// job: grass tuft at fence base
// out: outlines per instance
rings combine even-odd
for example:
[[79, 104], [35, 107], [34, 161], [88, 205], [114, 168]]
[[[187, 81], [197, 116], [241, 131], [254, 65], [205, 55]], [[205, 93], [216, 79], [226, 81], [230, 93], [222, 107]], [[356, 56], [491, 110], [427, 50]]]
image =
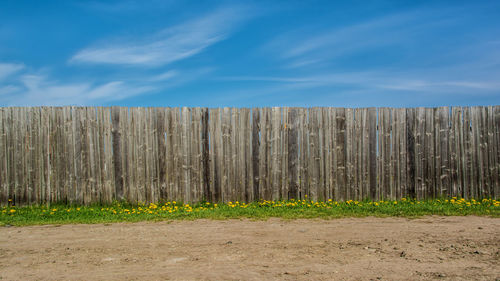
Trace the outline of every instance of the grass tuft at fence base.
[[372, 201], [359, 201], [351, 200], [340, 202], [331, 200], [325, 201], [304, 200], [272, 201], [264, 200], [252, 203], [232, 202], [225, 204], [218, 204], [207, 202], [202, 202], [192, 205], [174, 201], [165, 202], [161, 204], [140, 204], [134, 205], [118, 202], [105, 206], [71, 206], [58, 204], [50, 205], [23, 207], [7, 206], [0, 208], [0, 225], [7, 226], [16, 225], [63, 224], [86, 223], [84, 224], [122, 222], [155, 221], [187, 219], [233, 219], [240, 218], [263, 219], [274, 217], [287, 219], [316, 218], [364, 217], [369, 216], [384, 217], [388, 216], [409, 217], [417, 217], [427, 215], [458, 216], [470, 215], [500, 217], [500, 201], [492, 199], [468, 200], [454, 197], [447, 199], [419, 200], [403, 198], [397, 201], [390, 200]]

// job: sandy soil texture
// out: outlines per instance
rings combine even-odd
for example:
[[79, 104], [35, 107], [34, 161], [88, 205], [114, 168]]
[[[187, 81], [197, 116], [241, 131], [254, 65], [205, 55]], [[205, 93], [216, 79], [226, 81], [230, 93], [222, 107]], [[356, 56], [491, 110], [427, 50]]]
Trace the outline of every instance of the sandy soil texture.
[[500, 219], [477, 217], [427, 217], [419, 219], [389, 218], [357, 218], [326, 220], [289, 220], [271, 219], [267, 221], [236, 220], [216, 221], [207, 220], [146, 223], [121, 223], [117, 224], [9, 227], [0, 227], [0, 280], [7, 280], [430, 280], [500, 280]]

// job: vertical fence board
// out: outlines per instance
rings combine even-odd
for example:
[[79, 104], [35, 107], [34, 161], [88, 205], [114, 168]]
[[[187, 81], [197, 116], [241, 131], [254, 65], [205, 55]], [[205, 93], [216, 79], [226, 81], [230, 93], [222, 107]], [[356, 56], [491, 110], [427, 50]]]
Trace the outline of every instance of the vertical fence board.
[[497, 155], [496, 149], [498, 149], [495, 144], [494, 128], [495, 124], [494, 113], [494, 106], [489, 106], [485, 109], [487, 109], [487, 119], [486, 132], [487, 140], [486, 138], [487, 146], [487, 152], [488, 164], [489, 168], [488, 171], [489, 175], [488, 179], [489, 185], [489, 197], [495, 198], [495, 189], [498, 184], [497, 180], [498, 174], [496, 170], [496, 153]]
[[475, 188], [473, 168], [472, 161], [472, 148], [473, 150], [472, 143], [471, 117], [471, 107], [463, 107], [463, 124], [461, 132], [462, 133], [464, 154], [463, 161], [463, 169], [462, 173], [464, 178], [464, 186], [463, 197], [467, 199], [471, 197]]
[[401, 187], [400, 186], [399, 198], [406, 197], [408, 196], [409, 192], [407, 169], [408, 158], [407, 149], [407, 143], [406, 136], [408, 135], [407, 128], [406, 123], [407, 125], [407, 113], [406, 109], [402, 108], [397, 110], [398, 114], [399, 140], [399, 176], [398, 174], [399, 179], [398, 181]]
[[346, 160], [345, 164], [346, 178], [346, 187], [345, 199], [353, 199], [356, 197], [356, 193], [355, 170], [355, 161], [354, 163], [355, 156], [354, 154], [355, 152], [353, 147], [354, 143], [354, 111], [350, 108], [346, 108], [345, 111], [345, 154]]
[[222, 177], [221, 188], [222, 201], [225, 202], [231, 201], [229, 200], [230, 190], [230, 173], [231, 157], [232, 157], [230, 144], [231, 140], [231, 109], [228, 107], [224, 107], [222, 111], [221, 121], [222, 137], [222, 156], [223, 161], [221, 167], [221, 173]]
[[390, 148], [391, 142], [391, 122], [390, 124], [391, 117], [389, 108], [379, 108], [378, 125], [378, 144], [379, 148], [378, 161], [378, 171], [379, 175], [378, 184], [379, 193], [378, 197], [381, 199], [387, 199], [392, 197], [391, 192], [391, 152]]
[[253, 185], [253, 200], [260, 199], [260, 174], [259, 176], [260, 168], [260, 147], [261, 143], [260, 128], [260, 115], [261, 111], [257, 108], [253, 108], [252, 111], [252, 153]]
[[390, 126], [391, 127], [390, 142], [390, 180], [389, 178], [390, 186], [390, 199], [396, 199], [401, 197], [399, 193], [401, 186], [399, 179], [398, 171], [400, 170], [399, 163], [399, 136], [400, 132], [399, 121], [399, 117], [397, 109], [390, 108], [391, 115]]
[[470, 113], [471, 115], [471, 128], [472, 132], [471, 137], [471, 154], [472, 158], [471, 169], [472, 182], [471, 187], [471, 193], [470, 197], [475, 198], [480, 195], [480, 191], [482, 187], [481, 182], [482, 178], [481, 171], [483, 169], [482, 164], [480, 152], [480, 133], [481, 128], [480, 123], [480, 107], [475, 106], [471, 107]]
[[272, 200], [277, 200], [280, 198], [281, 190], [281, 165], [280, 161], [281, 147], [281, 111], [279, 107], [272, 107], [271, 110], [271, 172], [270, 177], [271, 175]]
[[165, 157], [166, 165], [165, 169], [166, 169], [165, 175], [166, 179], [166, 200], [173, 201], [175, 197], [174, 194], [175, 179], [174, 150], [174, 134], [172, 110], [171, 108], [165, 108], [165, 120], [166, 138]]
[[375, 199], [377, 195], [377, 170], [376, 166], [377, 160], [377, 151], [376, 153], [377, 145], [377, 110], [374, 108], [368, 108], [368, 118], [367, 122], [368, 126], [369, 162], [369, 175], [370, 197], [371, 199]]
[[280, 180], [281, 184], [280, 191], [281, 189], [280, 195], [280, 199], [289, 199], [289, 186], [288, 163], [288, 157], [289, 159], [288, 150], [288, 133], [287, 135], [289, 125], [288, 122], [288, 118], [289, 108], [284, 106], [281, 110], [281, 124], [280, 129], [281, 149], [279, 155], [280, 162], [281, 166], [280, 168], [281, 176]]
[[210, 169], [211, 173], [211, 179], [212, 201], [217, 202], [221, 201], [221, 163], [222, 159], [221, 136], [220, 109], [210, 109], [210, 140], [211, 154], [210, 152], [211, 165]]
[[366, 170], [364, 169], [363, 162], [364, 153], [363, 144], [364, 139], [363, 130], [363, 123], [365, 119], [365, 115], [366, 109], [362, 108], [358, 108], [354, 110], [354, 116], [355, 118], [354, 123], [353, 142], [352, 149], [354, 153], [354, 169], [356, 174], [354, 181], [355, 182], [354, 189], [354, 194], [353, 199], [358, 200], [363, 200], [364, 196], [364, 186], [365, 188], [364, 180], [366, 177]]
[[241, 187], [239, 175], [241, 172], [239, 162], [239, 152], [241, 144], [241, 140], [239, 138], [239, 129], [240, 131], [239, 122], [239, 108], [231, 108], [230, 139], [230, 152], [229, 177], [229, 196], [231, 200], [238, 201], [242, 201], [241, 194]]
[[308, 141], [308, 123], [307, 119], [308, 113], [306, 109], [302, 108], [299, 111], [299, 172], [299, 183], [298, 198], [303, 199], [308, 193], [309, 188], [308, 177], [308, 152], [309, 148]]
[[259, 161], [259, 192], [260, 190], [259, 198], [266, 200], [271, 200], [271, 194], [269, 184], [269, 158], [270, 150], [269, 152], [270, 142], [269, 131], [270, 127], [269, 108], [260, 108], [260, 132]]
[[435, 165], [435, 145], [434, 136], [435, 136], [433, 123], [435, 110], [434, 108], [426, 108], [425, 113], [425, 161], [426, 168], [424, 177], [426, 181], [426, 198], [432, 198], [436, 196], [436, 179], [435, 172], [436, 174]]
[[298, 161], [299, 159], [298, 126], [299, 118], [298, 114], [299, 112], [297, 108], [289, 108], [287, 118], [287, 126], [288, 152], [288, 163], [287, 167], [288, 171], [289, 188], [288, 197], [290, 199], [298, 199], [298, 192], [300, 183], [299, 174], [299, 165]]
[[358, 171], [359, 176], [360, 192], [359, 200], [370, 198], [369, 171], [369, 156], [370, 158], [369, 149], [369, 135], [368, 112], [368, 108], [361, 108], [363, 109], [358, 109], [356, 113], [359, 138], [357, 141], [358, 143], [358, 150], [359, 156], [358, 161], [358, 166], [362, 170]]
[[436, 178], [439, 182], [440, 189], [438, 194], [441, 197], [447, 196], [451, 194], [451, 169], [449, 161], [450, 157], [449, 156], [450, 147], [449, 149], [450, 125], [450, 107], [439, 107], [438, 112], [439, 134], [435, 136], [439, 139], [437, 139], [436, 144], [437, 146], [439, 143], [439, 152], [440, 162], [439, 160], [440, 165], [436, 165], [439, 172], [438, 176]]
[[452, 107], [451, 110], [449, 135], [448, 140], [449, 154], [448, 152], [449, 170], [449, 187], [448, 196], [458, 196], [461, 185], [458, 177], [459, 165], [459, 160], [460, 150], [459, 146], [460, 142], [459, 133], [459, 129], [460, 119], [459, 121], [460, 107]]
[[157, 165], [156, 165], [158, 181], [158, 201], [162, 201], [167, 199], [167, 192], [166, 169], [166, 136], [165, 119], [166, 113], [165, 109], [160, 107], [161, 108], [156, 108], [155, 119], [156, 142], [157, 154]]
[[239, 155], [239, 165], [240, 171], [238, 176], [240, 181], [241, 194], [240, 196], [242, 201], [249, 202], [253, 201], [253, 171], [251, 155], [251, 138], [250, 115], [250, 108], [242, 108], [240, 111], [239, 130], [239, 134], [240, 148], [238, 153]]
[[121, 155], [122, 157], [121, 148], [121, 133], [119, 128], [120, 122], [120, 109], [117, 107], [113, 107], [111, 112], [112, 116], [112, 122], [113, 128], [112, 132], [113, 138], [112, 137], [113, 147], [113, 160], [115, 183], [115, 194], [117, 200], [122, 200], [124, 196], [123, 188], [123, 174], [122, 165]]
[[319, 114], [318, 116], [319, 109], [315, 107], [309, 110], [309, 174], [309, 179], [308, 179], [310, 187], [309, 192], [309, 197], [313, 200], [318, 200], [319, 180], [320, 170], [319, 172], [320, 167], [319, 163], [320, 159], [319, 136]]
[[492, 117], [493, 123], [492, 129], [493, 137], [493, 144], [491, 145], [495, 147], [495, 155], [493, 155], [495, 163], [494, 176], [495, 174], [495, 180], [493, 196], [496, 198], [500, 198], [500, 106], [496, 106], [492, 108], [493, 119]]
[[203, 108], [201, 111], [201, 157], [202, 165], [201, 163], [202, 168], [201, 182], [201, 186], [203, 193], [203, 200], [209, 201], [211, 200], [212, 192], [210, 184], [210, 157], [209, 153], [210, 149], [209, 128], [209, 112], [207, 108]]
[[7, 146], [5, 140], [6, 133], [4, 128], [6, 121], [4, 116], [5, 108], [0, 108], [0, 206], [3, 206], [7, 204], [9, 199], [8, 192], [8, 183], [7, 185], [5, 174], [7, 170], [7, 167], [5, 159], [6, 155], [5, 154]]
[[182, 201], [184, 200], [184, 189], [183, 180], [185, 171], [183, 165], [183, 152], [182, 133], [182, 129], [181, 108], [173, 108], [172, 113], [173, 120], [174, 140], [174, 147], [173, 151], [174, 157], [174, 191], [173, 200]]
[[416, 108], [415, 119], [414, 131], [415, 141], [415, 181], [415, 198], [422, 199], [424, 196], [424, 188], [425, 184], [424, 171], [424, 167], [423, 163], [425, 160], [424, 148], [425, 132], [425, 108]]
[[337, 168], [337, 185], [336, 200], [346, 200], [347, 187], [346, 180], [346, 154], [345, 133], [346, 129], [345, 114], [345, 108], [337, 108], [336, 111], [336, 145], [336, 160]]
[[481, 172], [482, 178], [481, 183], [482, 187], [480, 197], [481, 198], [487, 197], [488, 199], [491, 195], [491, 181], [490, 168], [488, 158], [488, 124], [488, 108], [484, 106], [480, 108], [480, 122], [481, 126], [480, 133], [480, 147], [479, 145], [481, 159], [479, 163], [482, 163], [482, 168]]

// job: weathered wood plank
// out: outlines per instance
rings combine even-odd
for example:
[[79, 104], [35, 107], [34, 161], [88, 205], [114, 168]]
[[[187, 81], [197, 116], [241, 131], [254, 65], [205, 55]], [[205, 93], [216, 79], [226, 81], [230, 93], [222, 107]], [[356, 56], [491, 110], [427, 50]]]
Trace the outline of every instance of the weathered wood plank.
[[345, 114], [345, 108], [336, 108], [336, 137], [335, 141], [336, 149], [336, 161], [337, 167], [336, 184], [337, 182], [336, 199], [339, 200], [346, 200], [347, 187], [346, 180], [346, 154], [345, 133], [346, 129]]
[[281, 107], [281, 124], [280, 129], [281, 149], [279, 154], [281, 167], [280, 166], [281, 177], [280, 181], [281, 185], [280, 199], [289, 199], [289, 186], [290, 182], [288, 172], [288, 126], [289, 128], [288, 121], [288, 117], [289, 107]]
[[113, 139], [112, 137], [113, 153], [113, 162], [115, 182], [115, 200], [123, 200], [124, 198], [123, 174], [121, 146], [122, 144], [120, 128], [120, 111], [119, 107], [113, 107], [111, 112], [112, 114], [112, 123], [113, 127], [112, 131]]
[[172, 111], [174, 134], [173, 132], [174, 140], [174, 147], [173, 151], [174, 155], [174, 193], [173, 200], [182, 201], [184, 200], [184, 191], [183, 178], [184, 174], [183, 159], [182, 129], [181, 109], [177, 108], [173, 108]]
[[231, 117], [230, 132], [231, 136], [229, 140], [230, 142], [230, 148], [231, 150], [230, 155], [229, 178], [229, 194], [230, 200], [237, 201], [242, 201], [241, 192], [242, 188], [239, 175], [241, 174], [239, 158], [239, 154], [240, 148], [242, 142], [239, 138], [239, 108], [231, 108]]
[[299, 186], [298, 195], [300, 199], [304, 199], [308, 194], [309, 189], [308, 174], [308, 159], [309, 155], [308, 134], [308, 111], [304, 108], [300, 108], [299, 111]]
[[390, 138], [390, 176], [389, 180], [390, 184], [390, 198], [395, 199], [400, 198], [401, 186], [399, 174], [399, 156], [400, 158], [399, 151], [400, 147], [399, 138], [400, 133], [399, 120], [399, 115], [397, 109], [390, 108], [390, 113], [391, 117], [390, 122], [391, 131]]
[[369, 156], [369, 182], [370, 198], [374, 201], [377, 197], [377, 112], [376, 108], [368, 108], [367, 120], [368, 132]]
[[436, 159], [436, 164], [437, 172], [436, 180], [438, 181], [439, 189], [438, 195], [441, 197], [448, 196], [452, 193], [451, 190], [451, 169], [449, 161], [449, 147], [450, 125], [450, 107], [440, 107], [437, 112], [438, 114], [438, 118], [437, 122], [439, 127], [439, 131], [437, 136], [436, 145], [437, 150], [436, 153], [439, 153], [439, 160]]
[[253, 195], [252, 200], [256, 200], [261, 198], [260, 195], [260, 177], [259, 173], [260, 165], [260, 142], [261, 138], [260, 133], [260, 110], [257, 108], [253, 108], [252, 111], [252, 153], [253, 185]]
[[425, 136], [424, 134], [425, 142], [425, 159], [424, 165], [425, 169], [425, 175], [424, 173], [425, 185], [426, 191], [424, 196], [427, 198], [431, 198], [435, 197], [436, 193], [435, 168], [435, 152], [434, 127], [433, 123], [434, 117], [434, 108], [425, 108]]
[[166, 112], [164, 108], [156, 108], [155, 113], [155, 123], [154, 123], [156, 134], [156, 153], [157, 160], [156, 164], [158, 185], [158, 201], [163, 201], [167, 199], [167, 192], [166, 169], [166, 139], [165, 118]]
[[482, 179], [481, 180], [481, 187], [482, 185], [481, 192], [479, 198], [489, 198], [491, 193], [491, 181], [490, 168], [488, 158], [488, 117], [487, 108], [488, 107], [484, 106], [480, 108], [480, 122], [481, 126], [480, 131], [480, 146], [479, 146], [481, 174]]
[[420, 199], [424, 198], [425, 186], [425, 176], [424, 171], [425, 167], [424, 164], [426, 155], [425, 154], [425, 108], [418, 107], [420, 108], [416, 108], [415, 129], [415, 190], [416, 198]]
[[191, 117], [191, 138], [190, 142], [191, 172], [191, 201], [196, 202], [200, 201], [202, 196], [202, 188], [201, 184], [202, 176], [202, 156], [200, 143], [201, 139], [201, 108], [197, 107], [192, 108]]
[[461, 120], [459, 120], [460, 114], [460, 107], [452, 107], [451, 109], [449, 134], [448, 143], [449, 151], [448, 155], [449, 167], [449, 187], [448, 196], [458, 196], [461, 185], [458, 172], [459, 170], [459, 163], [458, 158], [460, 154], [460, 146], [459, 129], [459, 125]]
[[210, 109], [210, 162], [210, 170], [212, 197], [212, 202], [217, 202], [221, 201], [221, 162], [222, 158], [221, 137], [221, 128], [220, 109]]
[[309, 109], [309, 162], [308, 166], [309, 168], [308, 172], [309, 178], [309, 195], [310, 199], [314, 200], [318, 200], [319, 181], [320, 169], [320, 161], [319, 134], [319, 109], [316, 107]]
[[288, 199], [298, 199], [300, 181], [299, 174], [299, 162], [298, 164], [299, 157], [298, 134], [299, 116], [299, 112], [297, 108], [288, 108], [287, 125], [287, 133], [288, 145], [287, 149], [288, 161], [287, 170], [288, 168], [288, 178], [290, 182], [289, 186]]
[[364, 179], [366, 176], [365, 170], [363, 164], [364, 151], [363, 146], [363, 122], [365, 118], [365, 114], [366, 110], [362, 108], [355, 108], [354, 111], [354, 122], [353, 141], [352, 148], [354, 161], [353, 168], [355, 173], [354, 178], [354, 200], [363, 200], [364, 194], [363, 195], [364, 187]]
[[391, 135], [390, 116], [390, 108], [380, 108], [378, 116], [378, 145], [379, 149], [378, 162], [378, 187], [379, 191], [378, 198], [381, 199], [387, 199], [391, 198], [391, 184], [390, 180], [391, 172], [391, 162], [390, 139]]
[[463, 197], [467, 199], [473, 196], [473, 189], [475, 189], [474, 178], [473, 172], [472, 153], [472, 137], [471, 130], [472, 132], [471, 123], [471, 107], [463, 107], [463, 117], [462, 135], [464, 147], [463, 150], [464, 150], [463, 154], [464, 156], [462, 160], [463, 162], [464, 189], [463, 193]]
[[269, 170], [270, 170], [269, 164], [270, 162], [270, 135], [269, 137], [270, 129], [270, 108], [261, 108], [260, 115], [260, 140], [261, 140], [259, 148], [259, 193], [260, 191], [259, 198], [266, 200], [271, 200], [272, 196], [272, 192], [271, 188], [269, 184], [270, 178]]
[[281, 192], [281, 165], [280, 161], [281, 147], [281, 112], [279, 107], [272, 107], [271, 110], [271, 160], [271, 187], [272, 191], [271, 200], [279, 200]]
[[355, 134], [354, 121], [354, 110], [350, 108], [346, 108], [345, 111], [345, 149], [346, 165], [345, 163], [346, 171], [346, 189], [345, 200], [355, 200], [358, 192], [357, 187], [355, 169], [355, 146], [354, 132]]
[[191, 110], [187, 107], [183, 107], [181, 114], [181, 126], [182, 130], [181, 141], [182, 161], [182, 184], [182, 194], [183, 192], [182, 201], [185, 202], [191, 202], [191, 157], [190, 137], [191, 137], [189, 128], [190, 126]]
[[496, 198], [500, 198], [500, 106], [494, 106], [492, 110], [492, 123], [495, 124], [491, 127], [493, 135], [493, 147], [495, 148], [493, 157], [494, 159], [494, 180], [495, 180], [492, 197]]
[[6, 155], [5, 154], [7, 146], [5, 139], [6, 133], [4, 128], [6, 121], [4, 116], [5, 108], [0, 107], [0, 206], [4, 206], [8, 204], [8, 198], [9, 200], [6, 178], [5, 174], [7, 170], [7, 167], [5, 159]]
[[202, 180], [203, 196], [203, 200], [210, 201], [212, 198], [212, 191], [210, 181], [210, 141], [209, 128], [210, 130], [209, 123], [209, 112], [208, 108], [203, 108], [201, 114], [201, 134], [202, 164]]
[[408, 160], [407, 147], [407, 142], [406, 137], [408, 134], [406, 125], [407, 123], [407, 112], [405, 108], [397, 109], [398, 119], [398, 126], [399, 130], [398, 134], [399, 140], [399, 166], [398, 181], [400, 186], [400, 190], [398, 199], [408, 196], [409, 192], [408, 182], [407, 167]]
[[174, 157], [175, 159], [174, 151], [175, 147], [174, 146], [175, 140], [174, 133], [173, 110], [170, 108], [165, 108], [165, 117], [166, 139], [166, 146], [165, 150], [166, 156], [165, 155], [166, 161], [166, 176], [165, 174], [166, 180], [166, 200], [171, 201], [175, 200], [175, 194], [174, 190], [175, 182], [175, 162]]
[[231, 109], [228, 107], [224, 107], [222, 111], [221, 121], [222, 137], [222, 156], [223, 161], [221, 167], [221, 173], [222, 177], [221, 182], [221, 193], [223, 202], [227, 202], [231, 200], [230, 195], [230, 177], [231, 169], [230, 171], [232, 153], [231, 155]]
[[325, 169], [324, 167], [325, 181], [323, 191], [325, 199], [333, 199], [332, 189], [333, 185], [332, 166], [333, 161], [332, 144], [333, 139], [332, 136], [332, 125], [331, 108], [322, 108], [323, 117], [324, 135], [324, 142], [323, 146], [324, 154], [324, 160], [323, 158]]
[[[114, 170], [113, 165], [112, 142], [112, 135], [111, 112], [111, 108], [104, 108], [103, 113], [104, 139], [104, 147], [105, 161], [104, 170], [105, 178], [106, 198], [106, 202], [111, 203], [115, 196], [114, 191], [115, 193], [114, 182], [114, 176], [113, 172]], [[74, 137], [70, 138], [74, 140]]]
[[358, 145], [357, 149], [359, 154], [358, 161], [358, 167], [361, 169], [358, 171], [358, 175], [359, 189], [360, 191], [358, 200], [362, 200], [370, 198], [369, 173], [369, 137], [368, 114], [368, 108], [362, 108], [356, 110], [357, 125], [358, 134], [358, 140], [357, 138]]
[[471, 169], [472, 182], [471, 187], [471, 198], [477, 198], [481, 196], [482, 182], [482, 174], [481, 170], [483, 169], [481, 161], [480, 148], [481, 143], [480, 138], [481, 131], [480, 116], [480, 106], [472, 106], [471, 109], [471, 127], [472, 131], [471, 138], [471, 154], [472, 158]]
[[254, 200], [253, 197], [253, 169], [251, 155], [252, 157], [251, 142], [251, 126], [250, 113], [251, 113], [249, 108], [242, 108], [240, 111], [239, 136], [239, 140], [241, 145], [239, 152], [239, 165], [241, 173], [240, 176], [240, 182], [242, 190], [241, 198], [246, 202], [250, 202]]

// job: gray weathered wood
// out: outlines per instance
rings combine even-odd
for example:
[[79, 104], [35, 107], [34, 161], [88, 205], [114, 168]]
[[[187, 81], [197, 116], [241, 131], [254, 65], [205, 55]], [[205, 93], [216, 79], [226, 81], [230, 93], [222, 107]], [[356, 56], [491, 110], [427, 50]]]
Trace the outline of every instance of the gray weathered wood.
[[300, 183], [299, 174], [298, 157], [299, 159], [298, 135], [299, 113], [297, 108], [289, 108], [288, 114], [287, 127], [287, 133], [288, 145], [287, 149], [288, 159], [288, 163], [287, 167], [288, 171], [288, 178], [290, 182], [289, 187], [288, 199], [298, 199], [298, 192]]
[[343, 200], [418, 198], [431, 198], [453, 196], [469, 198], [498, 197], [500, 176], [500, 106], [390, 109], [365, 108], [354, 109], [336, 108], [228, 108], [220, 109], [188, 108], [64, 107], [0, 107], [0, 204], [5, 205], [10, 198], [17, 205], [59, 202], [82, 204], [109, 203], [117, 199], [132, 202], [155, 202], [173, 200], [186, 202], [213, 201], [242, 201], [290, 199]]
[[260, 198], [260, 174], [259, 176], [260, 168], [260, 138], [261, 140], [260, 131], [260, 110], [257, 108], [253, 108], [252, 111], [252, 153], [253, 185], [253, 200], [256, 200]]

